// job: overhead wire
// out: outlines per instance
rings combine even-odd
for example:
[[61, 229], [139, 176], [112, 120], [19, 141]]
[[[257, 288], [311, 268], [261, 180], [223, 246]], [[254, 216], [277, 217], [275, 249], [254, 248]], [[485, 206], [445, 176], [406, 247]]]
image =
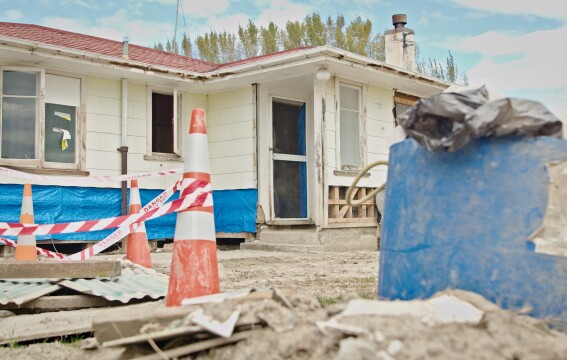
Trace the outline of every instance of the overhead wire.
[[70, 0], [62, 5], [47, 12], [31, 20], [30, 23], [32, 23], [37, 20], [54, 12], [73, 3], [74, 3], [78, 0]]

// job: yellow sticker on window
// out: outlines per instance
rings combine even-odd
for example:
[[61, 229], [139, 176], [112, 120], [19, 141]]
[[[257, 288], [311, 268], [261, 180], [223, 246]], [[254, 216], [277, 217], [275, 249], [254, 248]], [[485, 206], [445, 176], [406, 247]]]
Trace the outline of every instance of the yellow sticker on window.
[[64, 119], [68, 121], [71, 121], [71, 115], [69, 114], [56, 111], [55, 110], [54, 115]]

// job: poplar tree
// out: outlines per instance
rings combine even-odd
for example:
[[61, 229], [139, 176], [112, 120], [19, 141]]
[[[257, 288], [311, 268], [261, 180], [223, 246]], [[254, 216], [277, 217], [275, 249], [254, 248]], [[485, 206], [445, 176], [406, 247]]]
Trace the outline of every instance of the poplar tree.
[[271, 20], [267, 28], [261, 27], [260, 31], [261, 35], [262, 47], [262, 54], [270, 54], [279, 51], [278, 44], [278, 35], [279, 33], [278, 28]]
[[238, 35], [244, 58], [248, 58], [253, 57], [258, 55], [259, 47], [259, 31], [257, 26], [249, 19], [245, 28], [239, 25], [238, 30]]
[[181, 47], [183, 51], [183, 55], [190, 57], [194, 56], [193, 55], [192, 46], [191, 41], [189, 37], [185, 32], [183, 35], [183, 37], [181, 43]]

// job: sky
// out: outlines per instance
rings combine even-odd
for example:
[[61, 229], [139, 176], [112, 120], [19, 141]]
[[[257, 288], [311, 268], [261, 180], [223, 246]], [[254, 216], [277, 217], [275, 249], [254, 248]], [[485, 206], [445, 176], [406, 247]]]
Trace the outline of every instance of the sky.
[[[177, 24], [177, 38], [187, 31], [192, 39], [210, 30], [235, 32], [239, 24], [243, 25], [250, 19], [259, 25], [267, 25], [270, 20], [283, 27], [288, 20], [300, 20], [315, 10], [324, 18], [343, 14], [347, 22], [359, 15], [372, 21], [375, 30], [381, 32], [392, 27], [391, 16], [397, 13], [408, 14], [408, 27], [414, 30], [422, 59], [433, 58], [444, 62], [450, 50], [459, 69], [467, 72], [471, 85], [486, 84], [489, 89], [505, 96], [529, 98], [540, 101], [559, 117], [567, 117], [567, 2], [562, 0], [302, 0], [181, 0]], [[174, 38], [177, 0], [0, 0], [0, 21], [37, 24], [121, 41], [127, 35], [134, 44], [151, 47], [154, 43]]]

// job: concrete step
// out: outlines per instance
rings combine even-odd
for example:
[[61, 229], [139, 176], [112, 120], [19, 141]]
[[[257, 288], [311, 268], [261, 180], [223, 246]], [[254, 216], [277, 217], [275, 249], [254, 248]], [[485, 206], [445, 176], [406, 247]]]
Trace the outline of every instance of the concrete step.
[[311, 253], [324, 251], [321, 245], [292, 244], [286, 243], [281, 243], [258, 241], [253, 241], [249, 242], [244, 242], [240, 244], [240, 250], [256, 250], [267, 251], [290, 252]]
[[261, 231], [258, 235], [258, 240], [268, 243], [290, 244], [313, 245], [319, 245], [319, 241], [318, 236], [315, 229], [279, 230], [267, 229]]

